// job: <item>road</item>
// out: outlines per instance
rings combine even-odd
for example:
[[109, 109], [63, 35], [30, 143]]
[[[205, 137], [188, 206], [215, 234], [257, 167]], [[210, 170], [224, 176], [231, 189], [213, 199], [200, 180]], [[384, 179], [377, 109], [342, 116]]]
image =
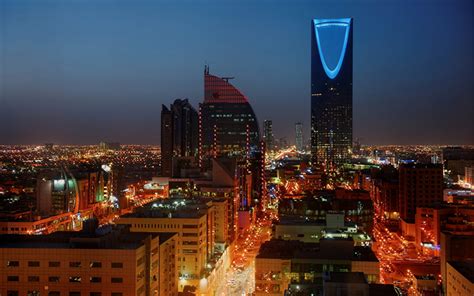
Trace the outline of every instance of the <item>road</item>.
[[225, 277], [216, 290], [216, 295], [223, 296], [236, 296], [251, 295], [255, 289], [255, 259], [261, 244], [271, 238], [271, 215], [265, 215], [265, 218], [256, 221], [254, 225], [237, 239], [231, 247], [232, 249], [232, 262], [231, 266], [227, 272]]

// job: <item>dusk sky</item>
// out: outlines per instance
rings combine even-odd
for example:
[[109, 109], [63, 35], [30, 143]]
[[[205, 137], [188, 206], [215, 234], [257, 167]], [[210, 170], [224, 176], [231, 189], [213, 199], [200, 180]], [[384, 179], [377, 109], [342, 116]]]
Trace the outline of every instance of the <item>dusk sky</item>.
[[84, 1], [0, 0], [0, 144], [39, 144], [50, 142], [61, 144], [96, 144], [101, 141], [116, 141], [126, 144], [159, 144], [161, 104], [170, 104], [174, 99], [187, 97], [196, 108], [203, 98], [203, 70], [206, 63], [210, 66], [210, 73], [219, 76], [236, 76], [231, 82], [249, 98], [262, 128], [264, 119], [272, 119], [276, 138], [285, 136], [294, 143], [294, 122], [301, 121], [304, 125], [305, 138], [309, 139], [311, 18], [354, 17], [354, 73], [354, 138], [360, 138], [363, 144], [474, 144], [474, 95], [473, 0], [424, 1], [420, 0], [272, 1]]

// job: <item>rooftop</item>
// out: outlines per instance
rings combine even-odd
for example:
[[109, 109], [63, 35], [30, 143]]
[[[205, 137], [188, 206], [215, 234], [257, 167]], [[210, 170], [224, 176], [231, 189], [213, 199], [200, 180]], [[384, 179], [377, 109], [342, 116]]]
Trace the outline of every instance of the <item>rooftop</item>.
[[136, 249], [142, 245], [144, 240], [150, 236], [154, 238], [159, 234], [155, 234], [136, 232], [130, 232], [128, 227], [122, 226], [107, 226], [99, 228], [93, 232], [84, 230], [79, 232], [75, 231], [55, 232], [48, 235], [0, 235], [0, 248], [16, 248], [67, 249]]
[[138, 209], [135, 212], [123, 215], [121, 218], [198, 218], [207, 214], [208, 209], [211, 205], [210, 200], [190, 198], [189, 199], [183, 198], [171, 198], [169, 199], [165, 199], [149, 203]]
[[354, 283], [367, 284], [367, 282], [363, 272], [331, 272], [329, 276], [325, 281], [325, 282], [344, 283]]
[[355, 247], [352, 238], [337, 238], [333, 239], [321, 239], [319, 243], [310, 243], [293, 240], [272, 239], [262, 244], [258, 252], [257, 258], [289, 259], [294, 260], [304, 259], [315, 260], [325, 260], [329, 259], [334, 260], [363, 261], [378, 262], [378, 260], [370, 247]]

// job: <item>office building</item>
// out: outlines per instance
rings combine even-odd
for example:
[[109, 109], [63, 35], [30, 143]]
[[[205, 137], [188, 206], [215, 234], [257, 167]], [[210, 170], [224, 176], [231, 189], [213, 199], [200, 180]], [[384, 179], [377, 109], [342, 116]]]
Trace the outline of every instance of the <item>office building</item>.
[[315, 19], [311, 21], [311, 149], [313, 165], [322, 163], [328, 166], [339, 164], [349, 159], [352, 145], [352, 93], [353, 67], [352, 63], [353, 55], [353, 21], [350, 17], [340, 19]]
[[324, 274], [328, 272], [362, 272], [369, 283], [377, 283], [379, 280], [379, 262], [375, 255], [369, 247], [355, 247], [352, 239], [336, 239], [323, 239], [318, 243], [306, 243], [294, 240], [286, 240], [272, 239], [262, 244], [255, 260], [255, 271], [256, 295], [284, 295], [284, 292], [290, 283], [297, 284], [301, 283], [307, 284], [312, 283], [318, 285], [322, 288], [322, 279]]
[[272, 125], [272, 120], [266, 120], [264, 121], [263, 134], [263, 138], [265, 145], [266, 151], [272, 152], [275, 148], [275, 145], [273, 132]]
[[459, 179], [463, 179], [465, 172], [465, 168], [470, 166], [474, 166], [474, 148], [454, 147], [447, 147], [442, 149], [442, 155], [444, 168], [448, 174], [454, 181], [458, 181]]
[[177, 244], [177, 260], [178, 276], [180, 279], [178, 288], [180, 292], [186, 289], [187, 286], [192, 287], [199, 288], [199, 280], [206, 274], [207, 266], [214, 254], [215, 250], [215, 239], [216, 235], [215, 230], [214, 207], [211, 201], [192, 199], [177, 199], [173, 198], [148, 204], [134, 213], [127, 214], [120, 217], [116, 224], [130, 225], [130, 232], [143, 232], [156, 233], [173, 232], [178, 233]]
[[437, 203], [441, 203], [443, 200], [443, 169], [441, 165], [435, 164], [418, 164], [410, 163], [408, 164], [401, 164], [399, 168], [399, 203], [400, 217], [405, 221], [413, 222], [415, 217], [417, 207], [430, 207]]
[[[0, 275], [0, 295], [111, 295], [115, 296], [142, 295], [177, 295], [176, 273], [175, 266], [170, 262], [161, 260], [172, 260], [176, 249], [160, 250], [164, 245], [175, 244], [176, 234], [163, 234], [133, 233], [129, 232], [127, 227], [117, 227], [107, 226], [96, 229], [97, 224], [93, 225], [88, 224], [82, 232], [56, 232], [52, 234], [43, 236], [21, 235], [5, 235], [0, 237]], [[167, 257], [160, 259], [160, 254]], [[160, 293], [161, 288], [167, 293]]]
[[304, 149], [303, 129], [303, 126], [301, 122], [297, 122], [296, 124], [295, 122], [295, 143], [297, 151], [303, 151]]
[[199, 152], [201, 166], [207, 169], [210, 165], [210, 159], [220, 157], [231, 157], [246, 158], [250, 157], [253, 152], [260, 149], [259, 130], [259, 126], [254, 112], [246, 96], [228, 82], [233, 77], [218, 77], [210, 74], [207, 65], [204, 72], [204, 101], [200, 105], [199, 132], [200, 154]]
[[197, 157], [198, 149], [198, 113], [191, 105], [187, 99], [177, 99], [168, 108], [164, 105], [162, 105], [161, 117], [161, 175], [170, 177], [179, 172], [173, 172], [173, 159], [183, 157]]

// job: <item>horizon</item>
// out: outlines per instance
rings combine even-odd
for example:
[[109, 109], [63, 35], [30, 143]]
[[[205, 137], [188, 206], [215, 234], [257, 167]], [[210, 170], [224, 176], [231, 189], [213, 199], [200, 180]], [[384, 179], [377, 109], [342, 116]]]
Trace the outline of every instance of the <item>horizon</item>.
[[212, 75], [237, 77], [230, 82], [247, 96], [256, 114], [261, 132], [264, 120], [272, 120], [275, 138], [286, 137], [289, 143], [294, 144], [294, 123], [302, 122], [305, 142], [309, 139], [310, 73], [310, 23], [313, 18], [354, 17], [354, 137], [366, 145], [473, 145], [474, 141], [472, 112], [474, 108], [472, 79], [474, 66], [472, 2], [463, 0], [453, 1], [384, 1], [380, 3], [341, 0], [336, 3], [301, 1], [295, 3], [284, 1], [269, 2], [203, 1], [190, 3], [178, 2], [123, 1], [98, 3], [49, 1], [40, 5], [34, 1], [3, 1], [0, 5], [0, 16], [3, 28], [0, 32], [1, 53], [0, 144], [15, 145], [50, 142], [65, 145], [90, 145], [105, 141], [145, 145], [159, 145], [161, 104], [169, 105], [177, 98], [188, 98], [196, 110], [203, 97], [203, 67], [209, 63]]

